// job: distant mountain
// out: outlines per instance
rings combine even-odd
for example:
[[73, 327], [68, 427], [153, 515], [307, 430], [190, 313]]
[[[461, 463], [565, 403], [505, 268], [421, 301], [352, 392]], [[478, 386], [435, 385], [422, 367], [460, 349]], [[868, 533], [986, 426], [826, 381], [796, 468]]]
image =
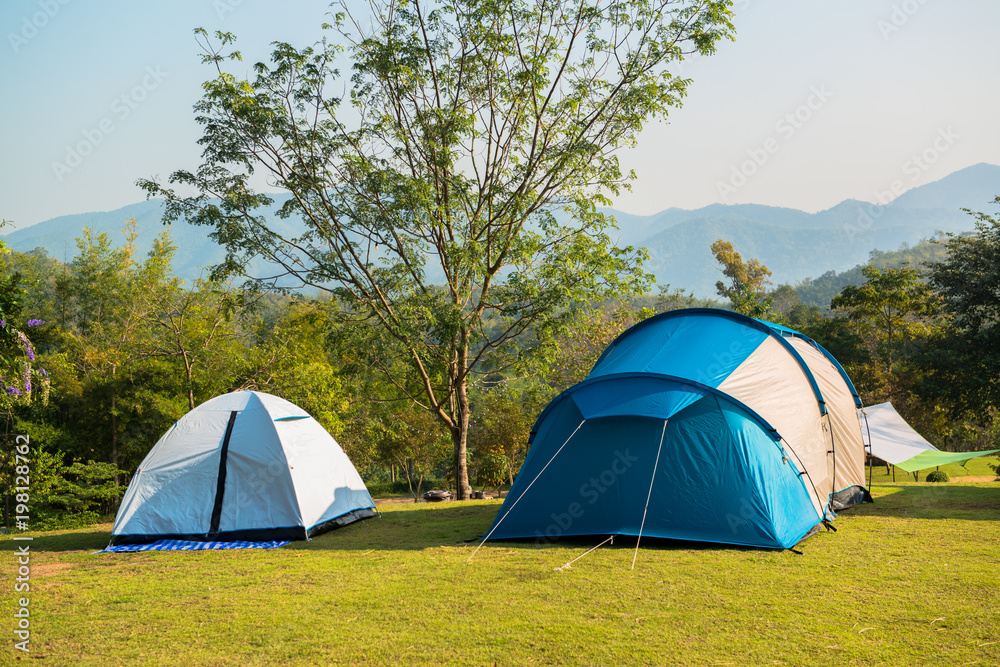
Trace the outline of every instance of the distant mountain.
[[1000, 194], [1000, 167], [982, 163], [953, 173], [939, 180], [903, 193], [891, 203], [893, 207], [907, 209], [943, 209], [952, 210], [966, 208], [975, 211], [981, 211]]
[[960, 209], [989, 210], [988, 204], [1000, 193], [1000, 166], [979, 164], [954, 173], [938, 181], [910, 190], [885, 206], [849, 199], [827, 210], [811, 214], [799, 210], [749, 205], [734, 206], [714, 205], [693, 211], [670, 209], [641, 220], [641, 224], [620, 220], [620, 243], [647, 247], [651, 256], [646, 269], [656, 275], [658, 283], [685, 288], [702, 297], [715, 296], [715, 284], [722, 274], [709, 248], [719, 238], [730, 241], [745, 259], [756, 258], [772, 270], [774, 284], [793, 283], [831, 271], [841, 272], [866, 262], [872, 250], [892, 251], [905, 244], [914, 245], [941, 232], [959, 232], [973, 230], [973, 219]]
[[[959, 209], [988, 210], [988, 205], [1000, 192], [1000, 166], [979, 164], [954, 173], [938, 181], [908, 191], [886, 206], [849, 199], [827, 210], [813, 214], [793, 209], [756, 205], [712, 205], [694, 210], [670, 208], [653, 215], [639, 216], [609, 209], [604, 211], [615, 216], [620, 230], [611, 234], [622, 245], [647, 246], [651, 257], [645, 269], [656, 275], [657, 282], [688, 290], [700, 297], [715, 297], [714, 284], [722, 275], [710, 251], [711, 243], [720, 238], [730, 241], [745, 259], [756, 258], [773, 270], [773, 283], [796, 282], [832, 271], [842, 272], [867, 261], [871, 250], [894, 250], [904, 244], [914, 245], [940, 231], [959, 232], [973, 229], [972, 218]], [[77, 253], [75, 241], [87, 225], [97, 233], [108, 232], [115, 242], [123, 242], [122, 228], [129, 218], [137, 220], [137, 251], [147, 253], [154, 238], [166, 228], [161, 224], [163, 202], [152, 199], [112, 211], [62, 216], [7, 234], [4, 238], [11, 248], [24, 252], [43, 246], [57, 260], [71, 260]], [[208, 229], [175, 223], [170, 232], [178, 248], [174, 264], [175, 272], [189, 282], [223, 259], [223, 250], [208, 239]], [[295, 224], [269, 215], [269, 223], [290, 232]], [[279, 205], [284, 196], [276, 196]]]
[[865, 262], [843, 272], [829, 271], [817, 278], [799, 283], [795, 290], [802, 304], [827, 309], [832, 299], [841, 292], [843, 288], [849, 285], [861, 285], [867, 280], [862, 271], [863, 267], [869, 265], [882, 269], [908, 266], [920, 270], [935, 262], [943, 261], [947, 256], [947, 245], [935, 239], [921, 242], [913, 246], [904, 244], [900, 249], [886, 252], [876, 250], [872, 252]]
[[[207, 276], [210, 268], [225, 259], [224, 249], [209, 238], [210, 229], [183, 223], [168, 225], [163, 224], [164, 201], [152, 199], [106, 212], [96, 212], [57, 217], [8, 234], [3, 238], [12, 249], [24, 252], [41, 247], [57, 260], [69, 262], [78, 254], [77, 239], [82, 237], [84, 228], [89, 227], [95, 235], [107, 233], [114, 244], [121, 245], [125, 242], [124, 225], [130, 218], [136, 221], [135, 249], [138, 255], [144, 257], [152, 247], [154, 239], [165, 231], [169, 231], [176, 249], [173, 264], [174, 273], [190, 284], [195, 279]], [[288, 232], [292, 227], [289, 221], [270, 215], [268, 221], [276, 229]], [[264, 262], [256, 262], [252, 268], [263, 275]], [[283, 196], [275, 196], [276, 206], [281, 206]]]

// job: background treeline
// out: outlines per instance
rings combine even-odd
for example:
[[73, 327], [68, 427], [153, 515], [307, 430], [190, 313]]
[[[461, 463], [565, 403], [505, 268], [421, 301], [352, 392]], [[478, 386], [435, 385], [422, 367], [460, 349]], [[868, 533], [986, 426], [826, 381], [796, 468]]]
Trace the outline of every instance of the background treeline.
[[[344, 447], [374, 494], [419, 492], [429, 484], [450, 484], [452, 450], [448, 432], [426, 411], [412, 404], [369, 367], [370, 356], [351, 353], [367, 339], [364, 324], [332, 316], [340, 306], [331, 300], [272, 293], [249, 294], [205, 278], [186, 285], [170, 269], [177, 249], [165, 231], [145, 257], [136, 255], [134, 227], [126, 224], [126, 244], [115, 247], [106, 234], [83, 233], [73, 260], [63, 264], [40, 249], [29, 253], [5, 252], [0, 260], [0, 342], [3, 346], [4, 459], [0, 479], [4, 489], [4, 525], [9, 528], [17, 515], [13, 455], [14, 434], [27, 434], [32, 442], [31, 501], [33, 529], [90, 522], [113, 514], [130, 475], [165, 430], [195, 405], [230, 390], [255, 389], [282, 396], [311, 413]], [[520, 467], [533, 420], [553, 396], [584, 378], [605, 347], [627, 327], [658, 312], [687, 307], [728, 307], [788, 324], [820, 342], [843, 363], [867, 405], [890, 400], [916, 428], [943, 450], [997, 448], [1000, 423], [995, 405], [1000, 346], [996, 334], [1000, 225], [980, 213], [977, 234], [936, 239], [896, 253], [873, 253], [871, 263], [844, 274], [828, 274], [806, 284], [771, 288], [766, 267], [742, 257], [722, 241], [713, 246], [721, 270], [718, 290], [724, 301], [704, 300], [663, 284], [655, 295], [573, 310], [572, 326], [513, 374], [495, 372], [477, 379], [471, 399], [470, 473], [476, 487], [490, 489], [512, 482]], [[393, 364], [391, 347], [380, 364]]]

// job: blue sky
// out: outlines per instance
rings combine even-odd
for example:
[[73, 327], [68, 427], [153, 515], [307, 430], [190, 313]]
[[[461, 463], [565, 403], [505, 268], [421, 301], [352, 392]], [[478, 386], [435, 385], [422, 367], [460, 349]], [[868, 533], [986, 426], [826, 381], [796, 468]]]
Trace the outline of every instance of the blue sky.
[[[849, 198], [876, 201], [883, 194], [913, 188], [979, 162], [1000, 163], [1000, 53], [994, 32], [1000, 23], [1000, 2], [985, 0], [735, 0], [737, 41], [723, 44], [716, 55], [683, 63], [681, 73], [695, 80], [683, 108], [671, 114], [670, 123], [647, 126], [637, 146], [621, 150], [622, 165], [638, 173], [632, 191], [615, 200], [618, 209], [646, 215], [670, 207], [695, 208], [716, 202], [769, 204], [817, 211]], [[6, 98], [0, 108], [0, 215], [22, 228], [58, 215], [113, 209], [143, 199], [134, 180], [198, 166], [198, 128], [191, 109], [210, 70], [200, 64], [192, 30], [199, 26], [236, 32], [247, 67], [267, 54], [270, 41], [280, 40], [303, 46], [319, 39], [328, 1], [313, 0], [279, 3], [262, 0], [176, 0], [168, 4], [112, 0], [5, 0], [0, 7], [0, 82]]]

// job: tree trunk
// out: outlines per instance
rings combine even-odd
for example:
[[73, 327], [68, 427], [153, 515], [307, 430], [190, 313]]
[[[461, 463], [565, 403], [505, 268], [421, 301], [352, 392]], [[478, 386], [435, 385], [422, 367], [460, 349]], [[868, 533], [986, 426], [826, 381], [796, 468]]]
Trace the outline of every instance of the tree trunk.
[[456, 500], [468, 500], [471, 496], [471, 489], [469, 485], [467, 458], [467, 438], [468, 426], [467, 419], [464, 415], [457, 418], [459, 422], [451, 431], [454, 448], [454, 465], [456, 476]]
[[456, 388], [455, 426], [451, 430], [455, 454], [456, 489], [457, 493], [456, 498], [460, 500], [467, 500], [471, 498], [471, 489], [469, 483], [467, 455], [467, 443], [469, 424], [469, 404], [466, 384], [463, 379]]
[[454, 468], [457, 500], [467, 500], [471, 498], [471, 489], [469, 483], [467, 455], [467, 443], [469, 426], [468, 371], [468, 349], [469, 333], [463, 329], [459, 334], [452, 352], [452, 357], [449, 367], [449, 384], [453, 391], [450, 399], [451, 421], [449, 428], [452, 438], [454, 453]]
[[188, 389], [189, 407], [190, 410], [194, 410], [195, 406], [195, 400], [193, 390], [193, 376], [192, 363], [189, 358], [186, 350], [182, 352], [186, 373], [187, 385]]

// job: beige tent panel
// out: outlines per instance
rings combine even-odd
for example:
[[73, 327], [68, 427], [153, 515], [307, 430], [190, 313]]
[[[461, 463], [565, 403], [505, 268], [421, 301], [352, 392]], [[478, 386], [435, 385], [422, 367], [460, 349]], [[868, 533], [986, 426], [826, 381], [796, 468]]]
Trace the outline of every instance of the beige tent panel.
[[808, 475], [812, 482], [805, 482], [811, 492], [818, 515], [823, 516], [832, 488], [832, 479], [829, 469], [823, 417], [808, 377], [797, 361], [775, 337], [768, 337], [717, 389], [740, 401], [756, 412], [776, 429], [795, 456], [791, 457]]
[[831, 459], [831, 465], [835, 464], [836, 469], [833, 473], [832, 488], [834, 493], [851, 486], [865, 486], [865, 448], [854, 397], [836, 366], [818, 349], [802, 338], [792, 337], [787, 339], [807, 364], [822, 394], [828, 410], [828, 420], [834, 455]]

